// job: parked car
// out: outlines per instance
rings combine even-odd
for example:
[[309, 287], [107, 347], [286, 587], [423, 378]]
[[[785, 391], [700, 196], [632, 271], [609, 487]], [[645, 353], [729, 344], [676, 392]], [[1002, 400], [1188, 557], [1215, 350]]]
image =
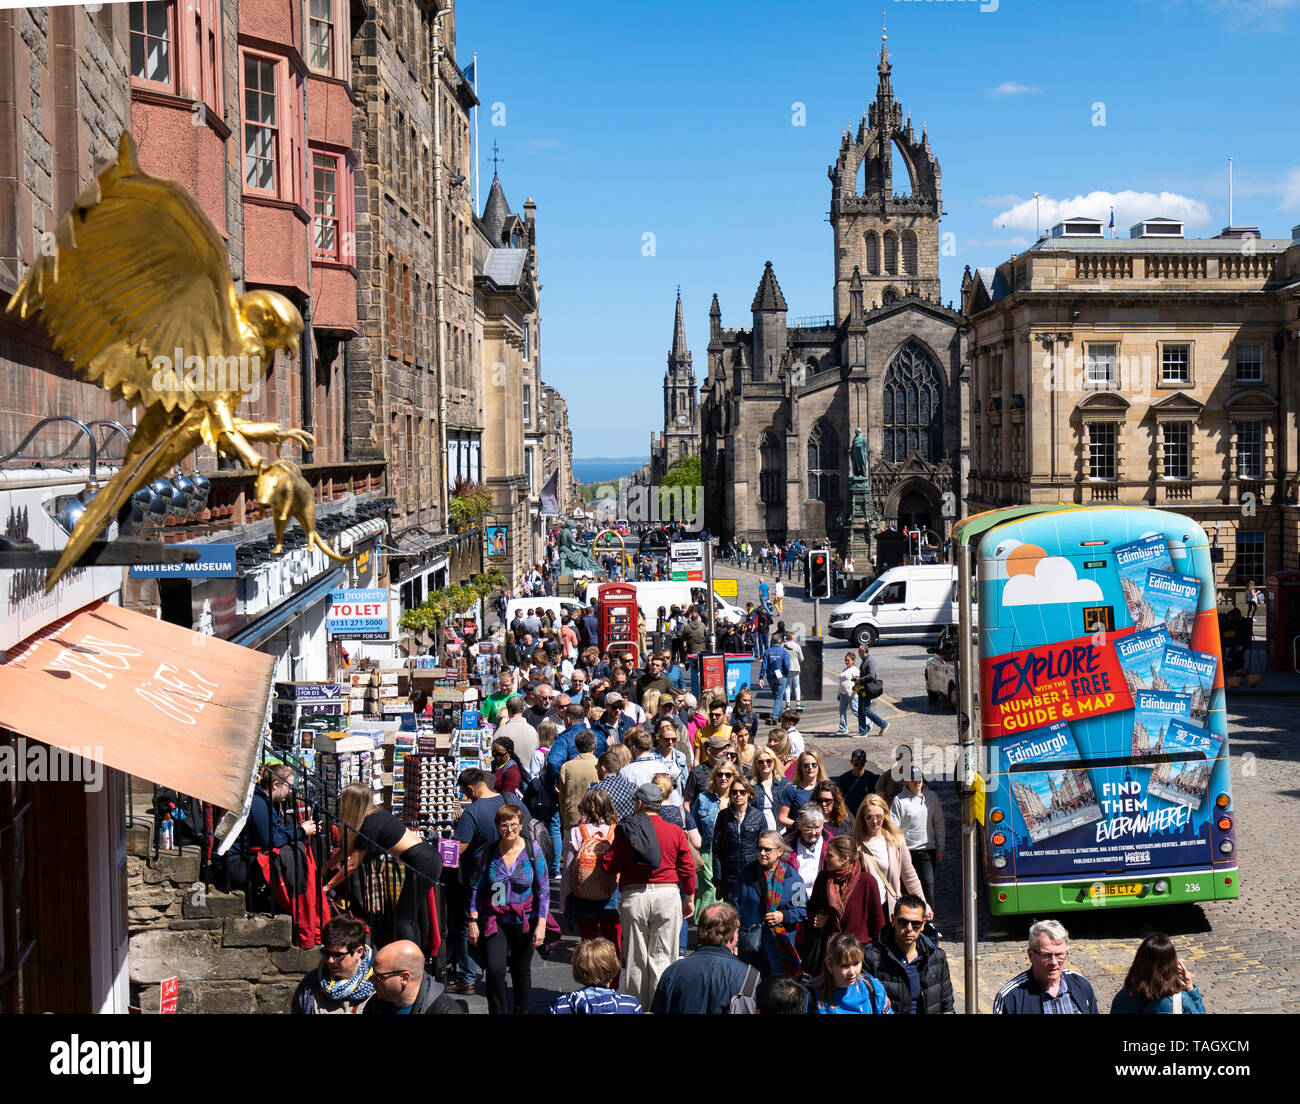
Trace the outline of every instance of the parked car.
[[945, 700], [954, 711], [958, 710], [957, 637], [955, 627], [945, 627], [940, 633], [938, 642], [926, 650], [931, 654], [924, 667], [925, 686], [929, 700], [936, 704]]

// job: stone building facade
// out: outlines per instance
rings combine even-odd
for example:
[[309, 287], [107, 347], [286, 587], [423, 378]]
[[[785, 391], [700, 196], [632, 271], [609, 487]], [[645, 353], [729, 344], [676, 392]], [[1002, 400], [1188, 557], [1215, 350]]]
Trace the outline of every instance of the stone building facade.
[[[957, 515], [961, 495], [966, 375], [964, 345], [957, 312], [938, 300], [938, 223], [941, 213], [940, 172], [924, 130], [919, 140], [893, 95], [889, 54], [882, 45], [877, 94], [855, 135], [844, 133], [836, 163], [830, 167], [834, 291], [832, 316], [791, 319], [771, 261], [766, 265], [751, 306], [751, 328], [724, 328], [716, 294], [711, 305], [708, 368], [700, 409], [706, 526], [724, 539], [774, 540], [830, 538], [840, 548], [896, 564], [903, 554], [902, 529], [929, 529], [941, 540]], [[859, 426], [868, 440], [876, 538], [865, 548], [862, 529], [849, 530], [848, 448]], [[891, 166], [895, 149], [908, 172], [908, 181], [894, 180]]]
[[1223, 555], [1214, 557], [1220, 584], [1239, 587], [1279, 568], [1300, 568], [1300, 445], [1296, 415], [1300, 369], [1300, 226], [1290, 239], [1260, 239], [1257, 229], [1229, 228], [1216, 238], [1187, 239], [1173, 220], [1150, 219], [1134, 227], [1128, 239], [1105, 239], [1100, 220], [1071, 219], [1003, 265], [967, 273], [961, 299], [970, 330], [973, 381], [969, 513], [1015, 503], [1122, 504], [1163, 507], [1186, 514], [1200, 523]]
[[532, 516], [534, 496], [540, 495], [541, 484], [537, 480], [540, 444], [537, 407], [542, 395], [535, 348], [539, 306], [536, 249], [535, 206], [529, 201], [524, 219], [511, 211], [499, 179], [495, 174], [482, 215], [474, 221], [475, 340], [484, 396], [483, 462], [493, 506], [485, 522], [487, 564], [504, 572], [513, 590], [536, 558], [535, 540], [541, 523]]
[[[372, 3], [352, 46], [356, 86], [352, 119], [360, 166], [356, 198], [358, 309], [361, 330], [352, 364], [350, 414], [351, 447], [358, 456], [386, 460], [392, 508], [389, 565], [402, 610], [419, 604], [428, 594], [480, 565], [477, 536], [449, 534], [448, 489], [460, 475], [463, 452], [467, 477], [482, 421], [471, 351], [472, 244], [467, 231], [473, 211], [469, 188], [469, 110], [477, 100], [455, 61], [454, 9], [448, 1], [417, 5], [394, 0]], [[455, 448], [456, 468], [446, 459]]]

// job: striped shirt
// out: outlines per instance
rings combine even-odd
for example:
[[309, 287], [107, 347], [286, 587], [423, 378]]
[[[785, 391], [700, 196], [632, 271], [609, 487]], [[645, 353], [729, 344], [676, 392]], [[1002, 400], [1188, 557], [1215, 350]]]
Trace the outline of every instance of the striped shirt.
[[593, 986], [560, 995], [549, 1008], [549, 1013], [558, 1015], [579, 1014], [642, 1014], [643, 1010], [637, 998], [606, 988]]

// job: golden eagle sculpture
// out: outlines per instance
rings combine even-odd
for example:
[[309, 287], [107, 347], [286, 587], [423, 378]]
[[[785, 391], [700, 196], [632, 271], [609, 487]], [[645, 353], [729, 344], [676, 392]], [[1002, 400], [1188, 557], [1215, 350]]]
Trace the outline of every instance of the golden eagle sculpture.
[[[46, 576], [47, 593], [80, 558], [135, 491], [164, 476], [195, 448], [204, 443], [258, 474], [258, 501], [311, 499], [311, 490], [294, 465], [267, 465], [251, 443], [296, 440], [307, 450], [316, 447], [312, 433], [236, 418], [233, 412], [269, 371], [278, 348], [295, 355], [304, 325], [299, 311], [284, 295], [262, 289], [236, 295], [222, 239], [195, 200], [178, 182], [142, 172], [131, 135], [123, 131], [116, 160], [103, 168], [56, 227], [53, 250], [43, 249], [7, 305], [23, 318], [38, 313], [55, 348], [81, 376], [144, 410], [117, 473], [89, 502], [56, 566]], [[308, 544], [324, 545], [311, 525]]]

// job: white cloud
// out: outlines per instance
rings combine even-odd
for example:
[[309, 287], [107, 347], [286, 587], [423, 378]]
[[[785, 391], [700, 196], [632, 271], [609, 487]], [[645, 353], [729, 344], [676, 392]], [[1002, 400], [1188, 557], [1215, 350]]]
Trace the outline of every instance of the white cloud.
[[1043, 231], [1066, 217], [1085, 216], [1108, 221], [1111, 206], [1115, 208], [1116, 230], [1126, 232], [1130, 225], [1144, 218], [1163, 216], [1182, 220], [1189, 226], [1201, 226], [1210, 223], [1210, 210], [1202, 201], [1173, 192], [1137, 192], [1130, 190], [1112, 192], [1099, 190], [1058, 200], [1045, 195], [1038, 200], [1030, 199], [1019, 202], [994, 217], [993, 226], [1032, 231], [1036, 225], [1036, 203], [1038, 207], [1037, 224]]
[[1281, 30], [1288, 14], [1300, 10], [1300, 0], [1194, 0], [1200, 5], [1227, 16], [1232, 25], [1256, 25], [1264, 29]]
[[1042, 90], [1037, 86], [1030, 86], [1013, 81], [1005, 81], [997, 86], [988, 90], [988, 94], [994, 96], [1004, 96], [1024, 94], [1037, 94]]
[[1013, 576], [1003, 589], [1002, 602], [1003, 606], [1030, 605], [1043, 605], [1102, 600], [1102, 590], [1095, 581], [1078, 579], [1071, 561], [1064, 557], [1045, 557], [1038, 562], [1034, 575], [1020, 574]]
[[962, 244], [963, 249], [1002, 249], [1021, 250], [1027, 248], [1032, 244], [1032, 240], [1026, 236], [1014, 236], [1005, 238], [979, 239], [967, 239]]
[[1286, 173], [1282, 183], [1282, 199], [1279, 205], [1279, 209], [1287, 211], [1300, 210], [1300, 168], [1293, 168]]

